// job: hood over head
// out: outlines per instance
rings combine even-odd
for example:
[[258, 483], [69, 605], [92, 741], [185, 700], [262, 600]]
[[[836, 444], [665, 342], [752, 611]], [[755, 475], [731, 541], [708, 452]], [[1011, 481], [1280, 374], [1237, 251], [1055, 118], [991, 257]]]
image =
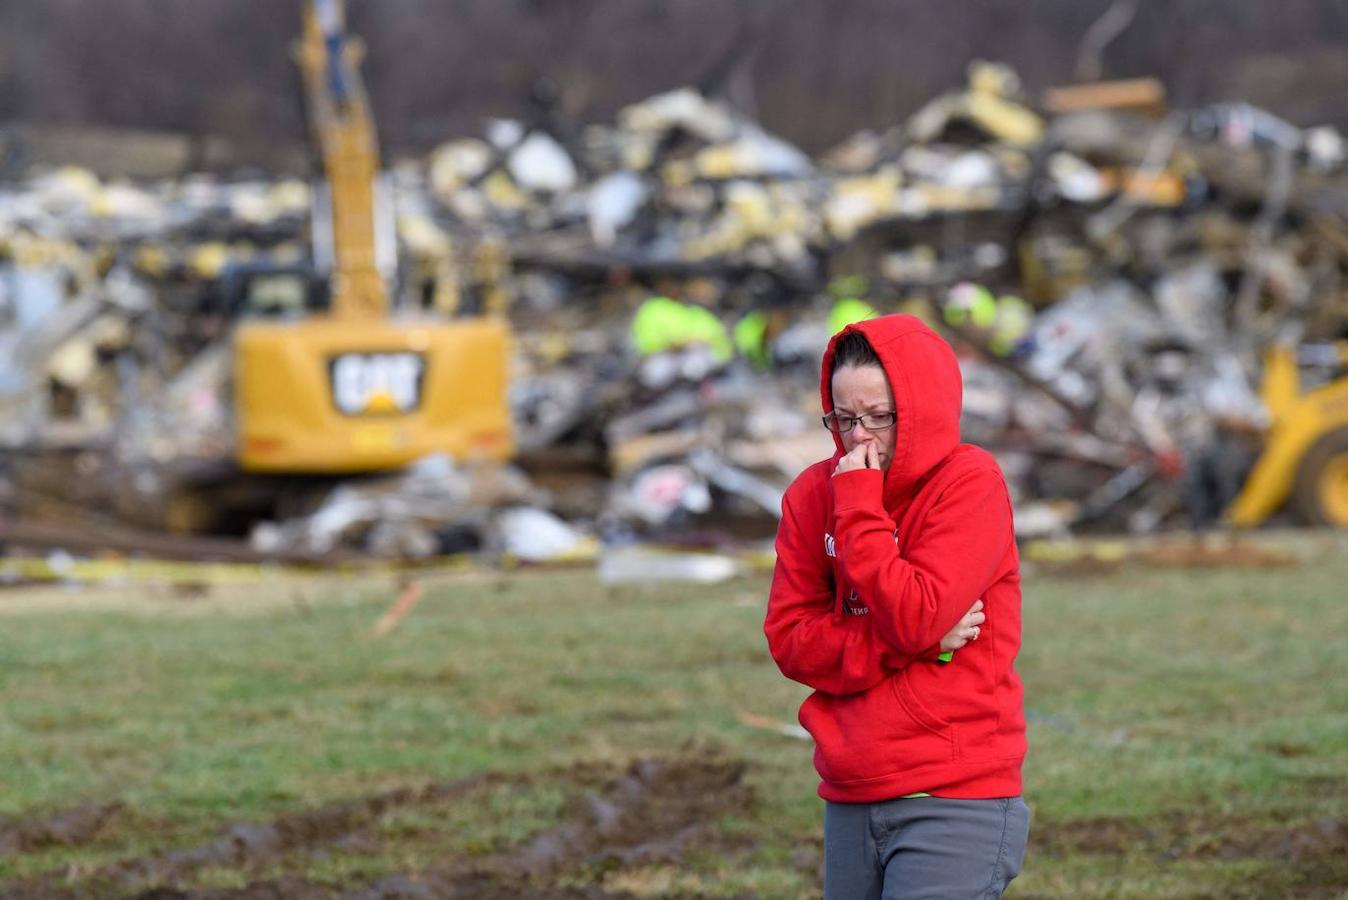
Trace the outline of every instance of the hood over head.
[[[885, 477], [885, 503], [887, 507], [909, 494], [918, 481], [959, 446], [962, 402], [962, 379], [956, 356], [948, 343], [919, 319], [910, 315], [895, 314], [853, 323], [832, 337], [821, 361], [821, 404], [825, 415], [833, 410], [831, 371], [837, 341], [848, 332], [858, 331], [866, 338], [880, 360], [894, 394], [897, 416], [894, 454]], [[833, 435], [840, 456], [844, 450], [840, 434]]]

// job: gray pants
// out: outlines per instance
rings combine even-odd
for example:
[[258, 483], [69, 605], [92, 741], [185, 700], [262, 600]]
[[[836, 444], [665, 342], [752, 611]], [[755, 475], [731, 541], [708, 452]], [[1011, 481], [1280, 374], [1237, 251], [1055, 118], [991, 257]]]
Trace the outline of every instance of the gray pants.
[[825, 900], [913, 900], [998, 898], [1021, 869], [1028, 836], [1030, 811], [1021, 798], [970, 800], [919, 797], [866, 804], [825, 804]]

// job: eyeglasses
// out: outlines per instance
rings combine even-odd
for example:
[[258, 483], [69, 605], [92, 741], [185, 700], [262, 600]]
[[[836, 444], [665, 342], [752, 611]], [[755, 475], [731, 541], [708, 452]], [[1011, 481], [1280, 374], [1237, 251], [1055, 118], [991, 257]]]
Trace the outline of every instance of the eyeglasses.
[[850, 432], [859, 421], [864, 429], [871, 432], [880, 431], [893, 427], [897, 420], [897, 412], [885, 412], [865, 414], [860, 416], [841, 416], [835, 413], [831, 413], [822, 417], [822, 422], [829, 430], [840, 433]]

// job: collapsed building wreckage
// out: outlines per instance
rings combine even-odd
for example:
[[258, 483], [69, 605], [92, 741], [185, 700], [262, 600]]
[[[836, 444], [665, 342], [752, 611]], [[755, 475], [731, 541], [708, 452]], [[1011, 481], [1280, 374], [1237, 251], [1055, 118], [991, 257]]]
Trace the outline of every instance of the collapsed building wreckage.
[[[959, 347], [966, 380], [965, 434], [998, 454], [1013, 490], [1022, 535], [1057, 534], [1088, 526], [1149, 531], [1187, 519], [1206, 525], [1235, 497], [1259, 449], [1268, 414], [1256, 394], [1267, 350], [1282, 340], [1311, 345], [1348, 336], [1348, 195], [1342, 139], [1330, 129], [1299, 130], [1262, 111], [1236, 105], [1167, 113], [1157, 84], [1091, 85], [1051, 93], [1034, 109], [1006, 68], [976, 63], [967, 88], [935, 99], [900, 128], [856, 136], [815, 161], [726, 106], [689, 89], [670, 92], [623, 110], [613, 125], [567, 128], [553, 109], [529, 123], [493, 122], [485, 139], [458, 139], [389, 171], [401, 254], [398, 305], [446, 314], [487, 309], [509, 317], [516, 335], [511, 392], [521, 470], [431, 458], [403, 473], [340, 484], [317, 505], [292, 484], [224, 482], [235, 494], [183, 506], [173, 487], [183, 473], [230, 471], [233, 436], [224, 338], [242, 313], [227, 302], [229, 276], [251, 260], [292, 261], [306, 256], [311, 191], [297, 180], [227, 181], [203, 175], [140, 185], [57, 168], [0, 188], [0, 440], [5, 448], [3, 501], [19, 517], [251, 530], [259, 555], [322, 555], [343, 546], [407, 558], [478, 547], [530, 558], [593, 553], [593, 536], [666, 535], [691, 528], [765, 535], [786, 482], [832, 447], [816, 423], [817, 363], [837, 300], [928, 317]], [[652, 294], [673, 296], [714, 313], [727, 338], [638, 349], [632, 319]], [[1342, 354], [1306, 352], [1320, 382], [1341, 375]], [[227, 508], [278, 519], [271, 525], [219, 518]]]

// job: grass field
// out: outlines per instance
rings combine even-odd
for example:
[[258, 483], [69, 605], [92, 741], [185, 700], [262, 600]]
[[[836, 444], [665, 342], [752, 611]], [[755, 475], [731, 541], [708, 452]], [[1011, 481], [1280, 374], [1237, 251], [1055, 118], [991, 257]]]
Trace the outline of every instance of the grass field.
[[[714, 586], [601, 587], [587, 571], [427, 575], [425, 597], [398, 629], [374, 639], [370, 628], [398, 593], [388, 577], [332, 578], [196, 591], [22, 589], [0, 594], [0, 897], [127, 896], [290, 896], [599, 897], [817, 897], [822, 838], [809, 743], [773, 727], [792, 723], [804, 691], [775, 672], [760, 632], [766, 576]], [[1026, 579], [1023, 676], [1031, 730], [1025, 789], [1034, 814], [1030, 852], [1014, 897], [1348, 897], [1348, 540], [1305, 535], [1288, 539], [1302, 561], [1292, 568], [1179, 569], [1128, 563], [1112, 573], [1034, 574]]]

